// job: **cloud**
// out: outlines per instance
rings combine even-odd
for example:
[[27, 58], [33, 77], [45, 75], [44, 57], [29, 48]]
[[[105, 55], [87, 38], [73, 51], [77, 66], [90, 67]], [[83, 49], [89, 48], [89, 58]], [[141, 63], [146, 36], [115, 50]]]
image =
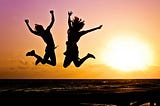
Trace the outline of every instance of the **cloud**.
[[24, 66], [19, 66], [16, 68], [21, 69], [25, 70], [29, 68]]
[[23, 60], [19, 60], [19, 63], [23, 65], [28, 65], [29, 64], [28, 61]]

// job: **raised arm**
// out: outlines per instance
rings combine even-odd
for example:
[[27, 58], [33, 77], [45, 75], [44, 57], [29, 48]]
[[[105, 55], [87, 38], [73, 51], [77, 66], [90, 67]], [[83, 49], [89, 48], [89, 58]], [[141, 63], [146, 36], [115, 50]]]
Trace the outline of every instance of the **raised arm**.
[[38, 35], [36, 31], [32, 30], [32, 29], [29, 24], [29, 20], [27, 19], [25, 19], [25, 22], [27, 26], [31, 33], [32, 32], [34, 34]]
[[74, 13], [71, 11], [69, 12], [68, 13], [68, 24], [69, 28], [73, 27], [71, 25], [71, 15]]
[[101, 29], [102, 25], [99, 26], [88, 30], [83, 31], [79, 32], [81, 33], [81, 36], [86, 34], [87, 33], [94, 31], [98, 29]]
[[55, 20], [53, 10], [50, 11], [51, 17], [51, 22], [47, 28], [46, 30], [50, 30], [53, 25]]

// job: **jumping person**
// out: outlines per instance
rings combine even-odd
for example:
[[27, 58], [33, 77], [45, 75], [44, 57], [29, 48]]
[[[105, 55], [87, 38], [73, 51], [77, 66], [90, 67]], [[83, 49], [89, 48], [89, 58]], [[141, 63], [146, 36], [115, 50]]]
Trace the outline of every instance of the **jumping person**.
[[32, 30], [32, 29], [29, 24], [29, 20], [27, 19], [25, 19], [25, 22], [31, 33], [33, 33], [33, 34], [41, 37], [46, 44], [47, 45], [45, 51], [44, 57], [43, 58], [36, 54], [34, 50], [33, 50], [29, 52], [27, 52], [26, 56], [33, 56], [37, 59], [35, 63], [36, 65], [41, 62], [42, 64], [46, 64], [46, 63], [51, 65], [54, 66], [56, 65], [56, 62], [55, 49], [56, 48], [54, 42], [52, 35], [50, 31], [50, 30], [52, 27], [54, 23], [55, 19], [54, 20], [54, 15], [53, 10], [50, 11], [51, 17], [51, 21], [49, 25], [45, 30], [42, 25], [36, 24], [35, 25], [35, 30]]
[[71, 63], [73, 60], [73, 64], [74, 63], [76, 67], [80, 67], [83, 62], [89, 58], [91, 58], [95, 59], [95, 56], [89, 53], [84, 57], [80, 59], [79, 57], [79, 53], [77, 43], [83, 35], [84, 35], [90, 32], [94, 31], [98, 29], [101, 29], [102, 25], [99, 26], [88, 30], [80, 31], [83, 27], [85, 25], [84, 21], [81, 21], [83, 20], [77, 17], [74, 17], [74, 18], [72, 21], [71, 18], [72, 13], [73, 15], [72, 11], [70, 12], [68, 12], [68, 24], [69, 28], [67, 34], [68, 32], [68, 41], [66, 43], [66, 51], [64, 53], [65, 57], [63, 65], [64, 68], [68, 67]]

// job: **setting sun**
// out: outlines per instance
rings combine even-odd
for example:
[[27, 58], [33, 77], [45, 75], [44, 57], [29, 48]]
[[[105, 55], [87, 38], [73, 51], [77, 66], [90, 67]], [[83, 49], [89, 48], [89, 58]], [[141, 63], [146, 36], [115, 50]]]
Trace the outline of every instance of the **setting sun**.
[[104, 56], [102, 56], [105, 63], [113, 68], [123, 71], [130, 71], [139, 70], [143, 70], [147, 69], [148, 66], [152, 64], [153, 57], [153, 53], [152, 55], [151, 50], [148, 45], [139, 40], [134, 38], [121, 36], [113, 39], [108, 43], [107, 49], [103, 55]]

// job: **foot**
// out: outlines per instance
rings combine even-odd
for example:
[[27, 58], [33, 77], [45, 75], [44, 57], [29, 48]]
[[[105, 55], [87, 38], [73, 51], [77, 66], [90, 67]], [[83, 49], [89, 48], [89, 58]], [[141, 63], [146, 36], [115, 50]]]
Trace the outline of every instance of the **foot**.
[[89, 53], [86, 55], [90, 58], [96, 59], [95, 58], [95, 56]]
[[35, 65], [38, 65], [42, 60], [42, 58], [37, 58], [36, 63], [35, 61]]
[[26, 56], [34, 56], [35, 55], [35, 51], [33, 50], [31, 51], [26, 53]]

